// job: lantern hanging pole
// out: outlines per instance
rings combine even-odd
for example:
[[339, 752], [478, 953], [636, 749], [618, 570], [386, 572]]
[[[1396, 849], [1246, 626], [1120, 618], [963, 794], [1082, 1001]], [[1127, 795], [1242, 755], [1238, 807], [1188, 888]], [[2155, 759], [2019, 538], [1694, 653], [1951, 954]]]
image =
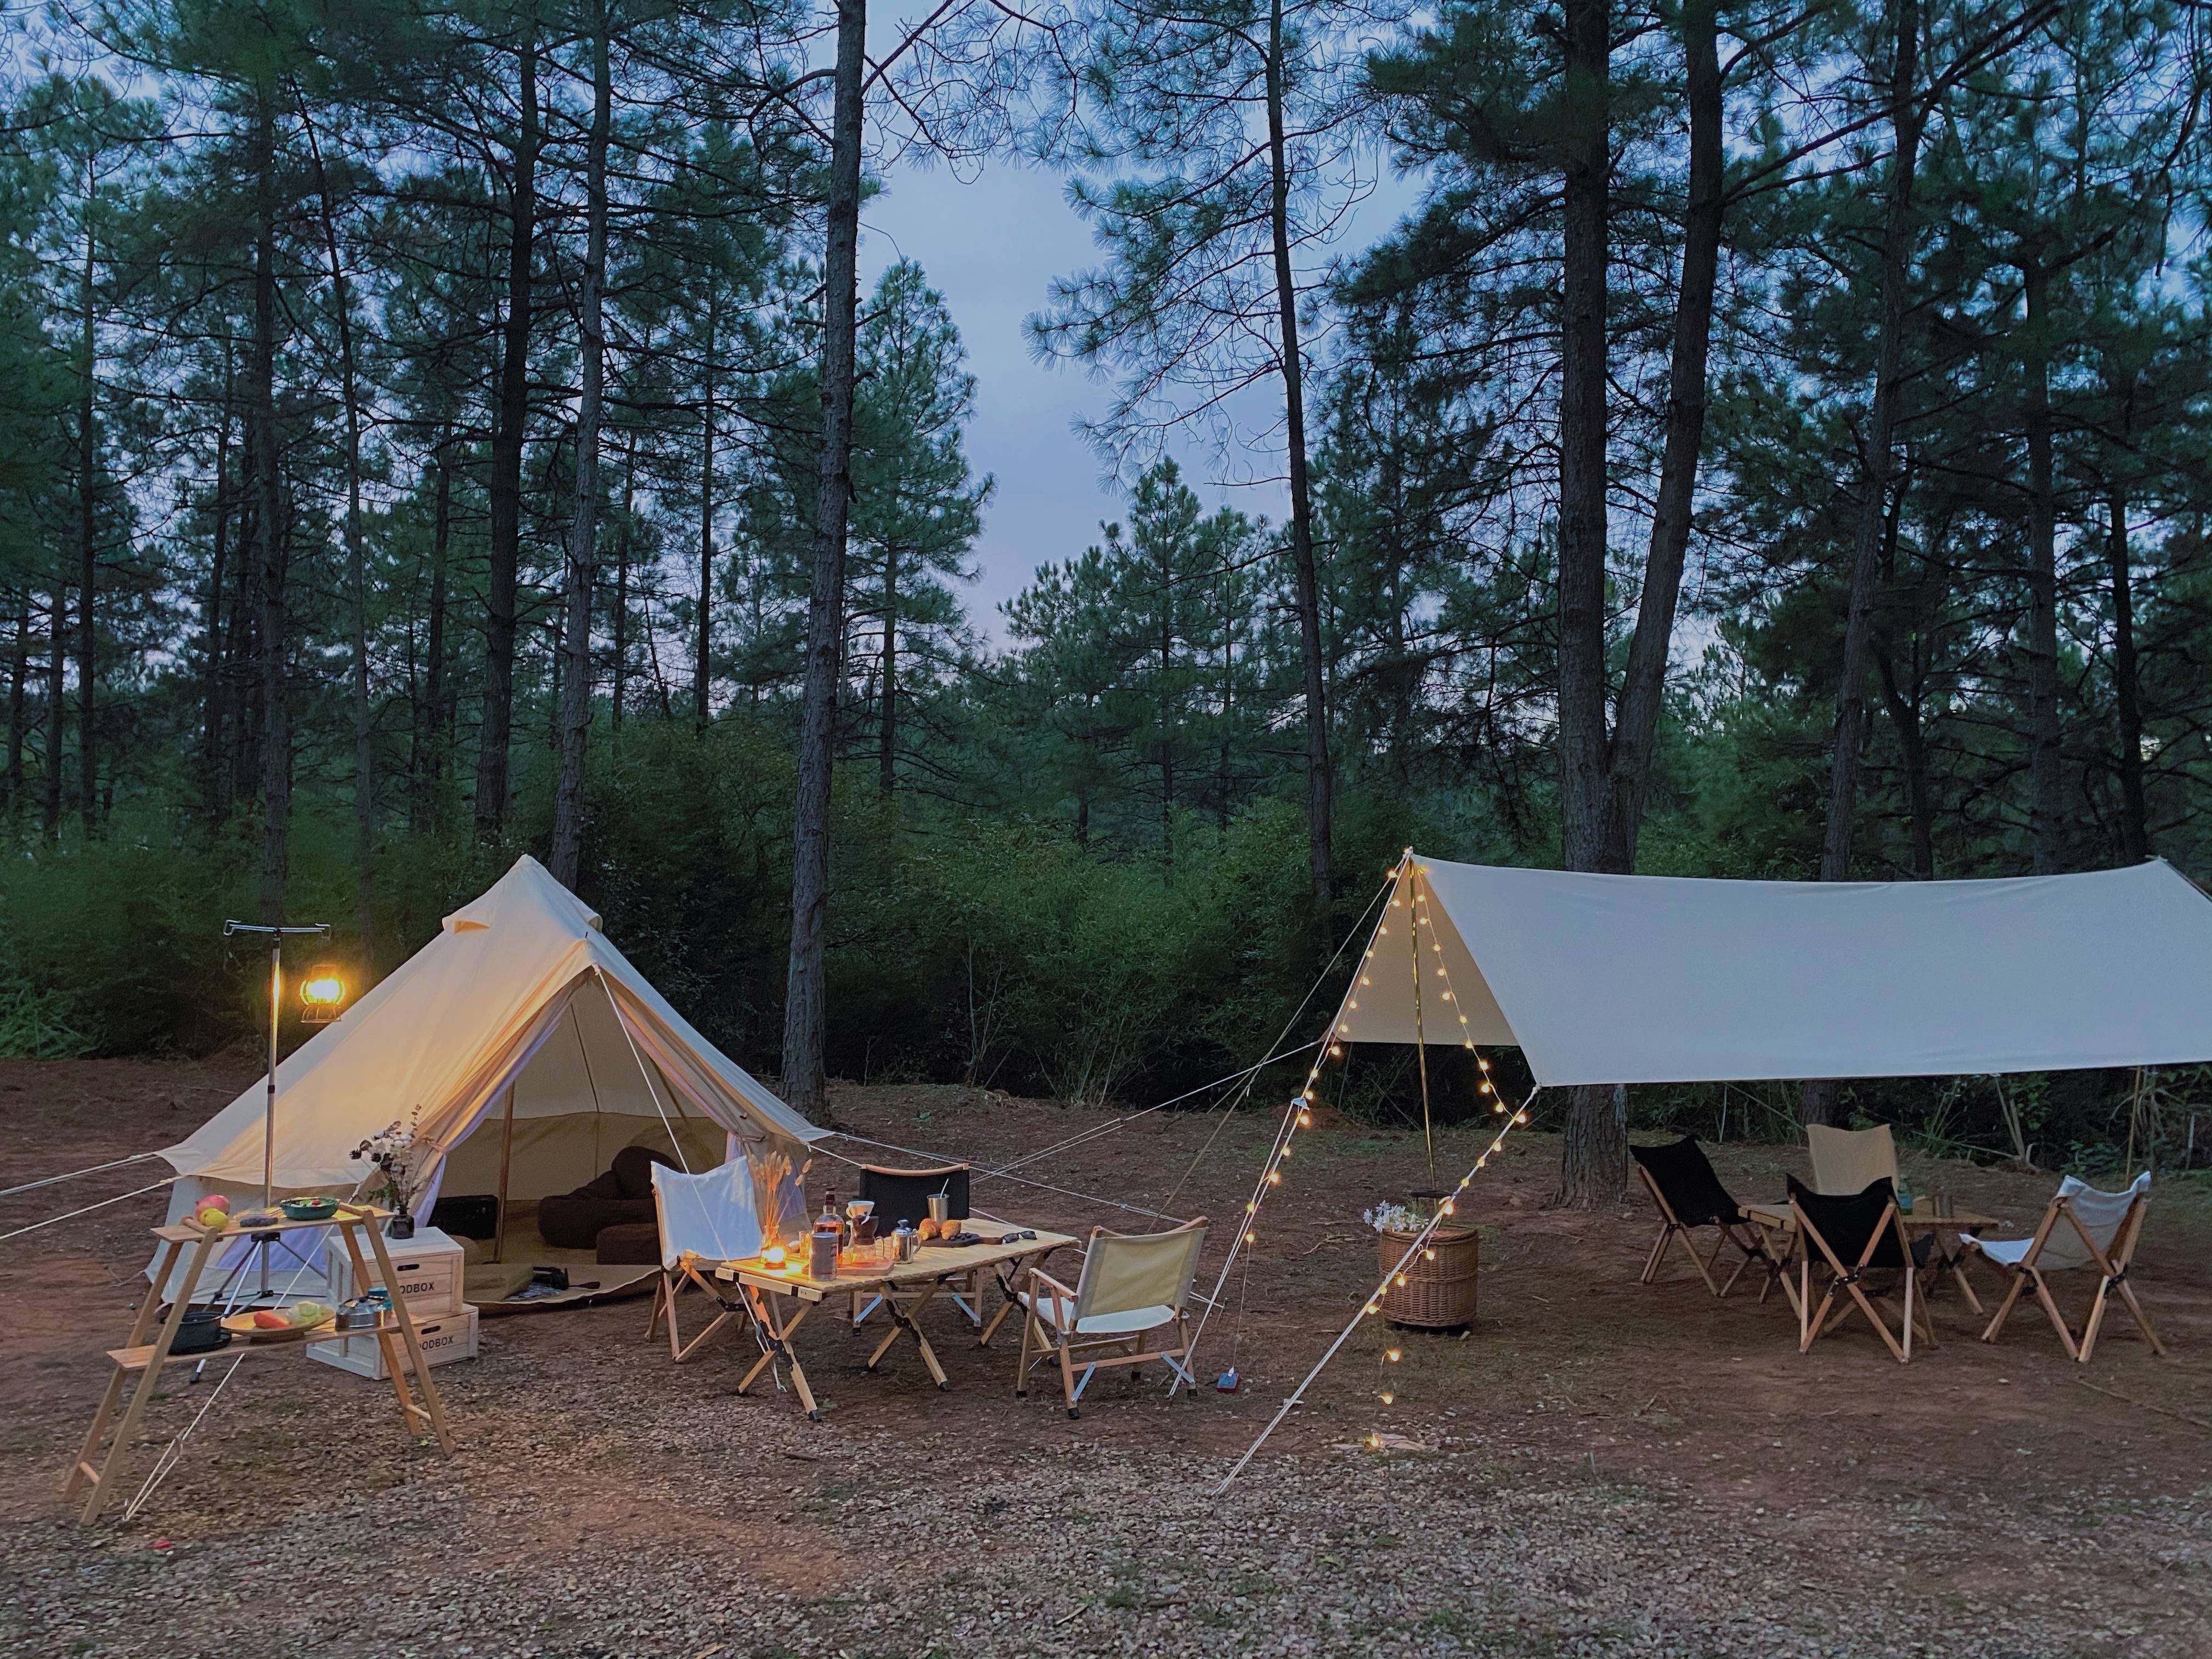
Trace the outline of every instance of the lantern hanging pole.
[[[252, 924], [226, 919], [223, 937], [267, 938], [270, 946], [271, 1006], [268, 1043], [268, 1064], [264, 1109], [263, 1209], [270, 1207], [273, 1201], [273, 1136], [276, 1103], [283, 979], [282, 954], [284, 940], [289, 937], [328, 935], [327, 923], [291, 927]], [[268, 1255], [265, 1248], [261, 1250], [260, 1292], [265, 1298], [270, 1291]]]

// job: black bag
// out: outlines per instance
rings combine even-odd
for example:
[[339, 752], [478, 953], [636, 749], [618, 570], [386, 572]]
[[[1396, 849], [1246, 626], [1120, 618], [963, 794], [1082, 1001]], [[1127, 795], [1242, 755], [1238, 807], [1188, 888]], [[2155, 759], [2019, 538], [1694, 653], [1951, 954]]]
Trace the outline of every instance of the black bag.
[[428, 1224], [453, 1237], [488, 1240], [496, 1237], [500, 1200], [494, 1194], [465, 1194], [441, 1197], [434, 1207]]

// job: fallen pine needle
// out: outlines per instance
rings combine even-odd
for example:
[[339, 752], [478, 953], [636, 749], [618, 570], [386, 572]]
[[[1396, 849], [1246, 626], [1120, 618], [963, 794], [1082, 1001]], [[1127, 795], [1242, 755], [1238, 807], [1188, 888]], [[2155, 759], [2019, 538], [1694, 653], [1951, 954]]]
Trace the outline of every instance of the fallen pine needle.
[[822, 1461], [818, 1454], [797, 1449], [785, 1449], [781, 1454], [785, 1458], [793, 1461], [813, 1462]]

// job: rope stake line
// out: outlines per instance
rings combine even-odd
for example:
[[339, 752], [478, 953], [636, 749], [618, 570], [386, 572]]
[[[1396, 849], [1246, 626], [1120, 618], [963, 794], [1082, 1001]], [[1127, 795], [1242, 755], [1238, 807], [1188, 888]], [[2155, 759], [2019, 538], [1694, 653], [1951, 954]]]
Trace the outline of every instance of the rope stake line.
[[0, 1235], [1, 1243], [45, 1227], [93, 1212], [115, 1204], [156, 1191], [184, 1178], [180, 1176], [173, 1176], [147, 1186], [35, 1222]]
[[0, 1199], [64, 1182], [88, 1175], [160, 1157], [158, 1152], [148, 1152], [131, 1155], [67, 1173], [43, 1178], [0, 1190]]
[[[1287, 1141], [1312, 1098], [1312, 1081], [1334, 1046], [1334, 1039], [1342, 1012], [1342, 1001], [1349, 1000], [1357, 982], [1357, 974], [1316, 1048], [1321, 1050], [1301, 1091], [1285, 1107], [1251, 1195], [1236, 1224], [1230, 1251], [1224, 1258], [1211, 1296], [1204, 1298], [1206, 1308], [1187, 1347], [1182, 1370], [1171, 1380], [1169, 1398], [1173, 1399], [1187, 1378], [1196, 1376], [1195, 1354], [1211, 1315], [1222, 1298], [1227, 1279], [1250, 1239], [1269, 1180], [1285, 1152]], [[1277, 1040], [1282, 1042], [1345, 953], [1366, 928], [1368, 919], [1390, 894], [1399, 881], [1399, 866], [1394, 866], [1346, 935]], [[1211, 1135], [1199, 1155], [1201, 1160], [1214, 1142]], [[1183, 1178], [1186, 1182], [1197, 1167], [1196, 1159]], [[1235, 1346], [1241, 1347], [1241, 1318]], [[1224, 1115], [1214, 1135], [1227, 1123]]]
[[[1359, 1310], [1340, 1333], [1238, 1460], [1208, 1495], [1216, 1498], [1222, 1496], [1304, 1396], [1306, 1391], [1364, 1320], [1380, 1316], [1382, 1297], [1446, 1219], [1454, 1213], [1454, 1200], [1447, 1198], [1363, 1303]], [[1490, 1158], [1500, 1150], [1513, 1127], [1525, 1121], [1528, 1108], [1541, 1091], [1540, 1086], [1529, 1093], [1459, 1182], [1454, 1194], [1465, 1191]]]

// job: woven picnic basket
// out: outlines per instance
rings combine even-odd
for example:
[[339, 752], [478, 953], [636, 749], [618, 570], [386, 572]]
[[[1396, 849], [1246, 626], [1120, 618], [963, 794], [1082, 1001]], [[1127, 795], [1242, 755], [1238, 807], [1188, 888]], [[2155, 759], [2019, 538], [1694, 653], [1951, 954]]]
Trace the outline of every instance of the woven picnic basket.
[[[1471, 1325], [1476, 1317], [1480, 1237], [1474, 1228], [1439, 1228], [1398, 1272], [1379, 1301], [1382, 1316], [1395, 1323], [1426, 1329], [1449, 1329]], [[1388, 1273], [1417, 1240], [1418, 1232], [1383, 1229], [1378, 1233], [1379, 1268]]]

